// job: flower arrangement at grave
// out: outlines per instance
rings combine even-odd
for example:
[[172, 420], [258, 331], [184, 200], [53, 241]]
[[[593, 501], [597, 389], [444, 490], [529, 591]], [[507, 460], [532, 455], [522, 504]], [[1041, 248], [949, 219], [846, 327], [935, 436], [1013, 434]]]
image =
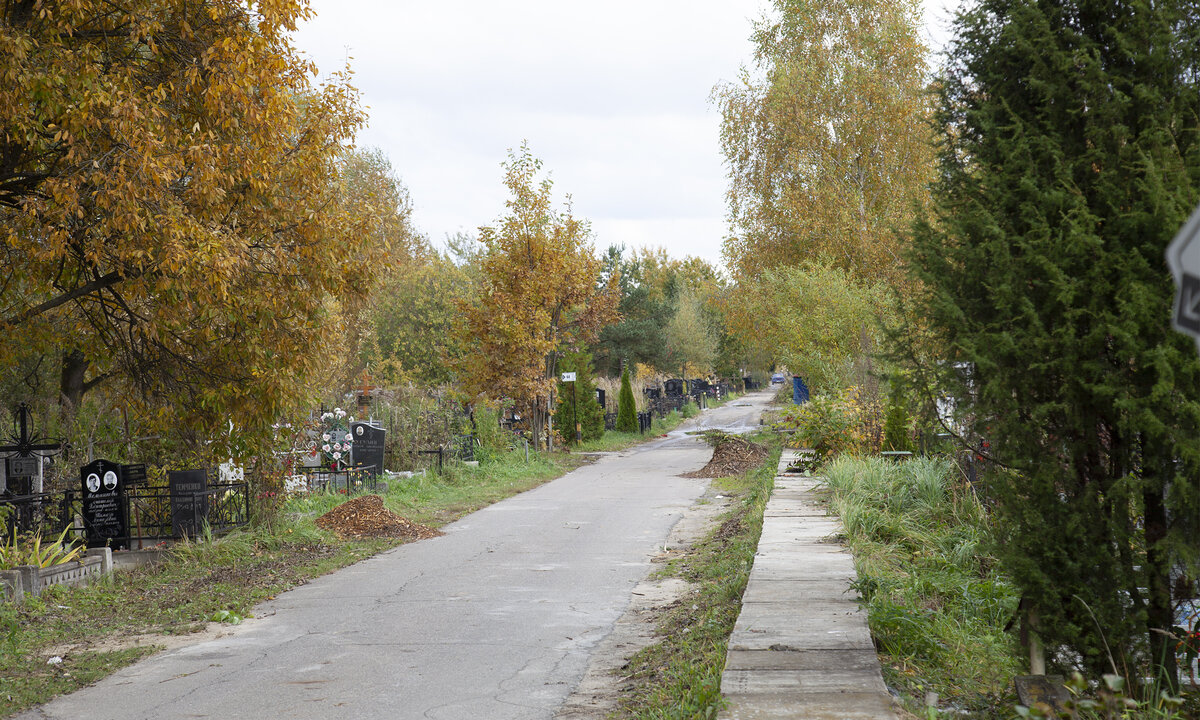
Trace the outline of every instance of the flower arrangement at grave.
[[321, 424], [319, 430], [321, 443], [320, 447], [324, 458], [332, 470], [337, 471], [345, 467], [349, 462], [353, 439], [348, 424], [353, 421], [353, 417], [347, 417], [347, 413], [340, 408], [336, 408], [331, 412], [327, 412], [321, 415]]

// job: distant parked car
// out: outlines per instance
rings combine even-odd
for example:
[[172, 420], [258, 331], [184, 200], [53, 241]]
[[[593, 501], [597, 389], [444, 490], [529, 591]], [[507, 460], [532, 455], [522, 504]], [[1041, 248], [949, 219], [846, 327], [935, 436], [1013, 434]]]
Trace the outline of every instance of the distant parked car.
[[782, 384], [785, 380], [785, 376], [781, 373], [776, 373], [771, 376], [771, 380], [772, 384]]

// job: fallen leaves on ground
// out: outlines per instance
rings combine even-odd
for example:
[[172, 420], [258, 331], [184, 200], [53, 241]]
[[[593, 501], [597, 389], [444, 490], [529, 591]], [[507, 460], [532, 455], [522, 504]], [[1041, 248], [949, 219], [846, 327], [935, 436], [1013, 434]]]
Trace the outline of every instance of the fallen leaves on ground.
[[439, 536], [443, 533], [431, 527], [411, 522], [384, 507], [382, 496], [377, 495], [365, 495], [348, 501], [317, 518], [316, 524], [319, 528], [331, 531], [346, 538], [389, 537], [413, 540], [425, 539]]
[[713, 457], [705, 467], [697, 471], [683, 474], [683, 477], [709, 478], [728, 477], [739, 475], [759, 465], [769, 454], [766, 446], [751, 442], [741, 437], [733, 435], [726, 435], [714, 446]]

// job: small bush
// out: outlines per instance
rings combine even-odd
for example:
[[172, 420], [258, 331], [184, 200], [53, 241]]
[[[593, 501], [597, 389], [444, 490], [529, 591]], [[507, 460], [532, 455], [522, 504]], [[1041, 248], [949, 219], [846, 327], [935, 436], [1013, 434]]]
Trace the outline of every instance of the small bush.
[[840, 454], [869, 450], [866, 429], [865, 409], [858, 400], [858, 393], [852, 388], [833, 396], [818, 396], [804, 404], [786, 409], [781, 420], [776, 424], [776, 428], [794, 431], [793, 446], [812, 448], [820, 459], [827, 460]]

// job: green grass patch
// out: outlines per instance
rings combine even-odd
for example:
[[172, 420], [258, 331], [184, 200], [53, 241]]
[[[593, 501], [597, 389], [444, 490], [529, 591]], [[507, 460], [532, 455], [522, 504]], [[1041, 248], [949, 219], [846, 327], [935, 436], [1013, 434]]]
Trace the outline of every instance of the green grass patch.
[[634, 655], [624, 670], [633, 686], [621, 706], [621, 717], [656, 719], [715, 718], [721, 705], [720, 684], [728, 640], [736, 620], [762, 528], [763, 512], [772, 487], [780, 451], [777, 442], [767, 460], [758, 468], [739, 477], [716, 480], [713, 485], [723, 494], [733, 498], [733, 507], [722, 516], [716, 529], [684, 556], [672, 560], [660, 574], [683, 578], [694, 584], [695, 590], [662, 618], [659, 628], [662, 640]]
[[942, 708], [973, 717], [1013, 717], [1016, 700], [1011, 691], [1011, 677], [1024, 671], [1015, 634], [1003, 630], [1017, 612], [1018, 592], [997, 569], [988, 551], [992, 538], [985, 511], [948, 460], [918, 458], [902, 463], [842, 456], [824, 468], [832, 494], [831, 514], [840, 515], [857, 568], [857, 589], [864, 599], [887, 683], [899, 691], [907, 708], [924, 716], [925, 692], [937, 692]]
[[611, 430], [605, 432], [601, 438], [583, 443], [577, 447], [572, 447], [572, 452], [611, 452], [623, 450], [659, 436], [666, 434], [677, 428], [685, 419], [677, 411], [673, 411], [662, 418], [654, 418], [650, 429], [646, 434], [620, 432]]

